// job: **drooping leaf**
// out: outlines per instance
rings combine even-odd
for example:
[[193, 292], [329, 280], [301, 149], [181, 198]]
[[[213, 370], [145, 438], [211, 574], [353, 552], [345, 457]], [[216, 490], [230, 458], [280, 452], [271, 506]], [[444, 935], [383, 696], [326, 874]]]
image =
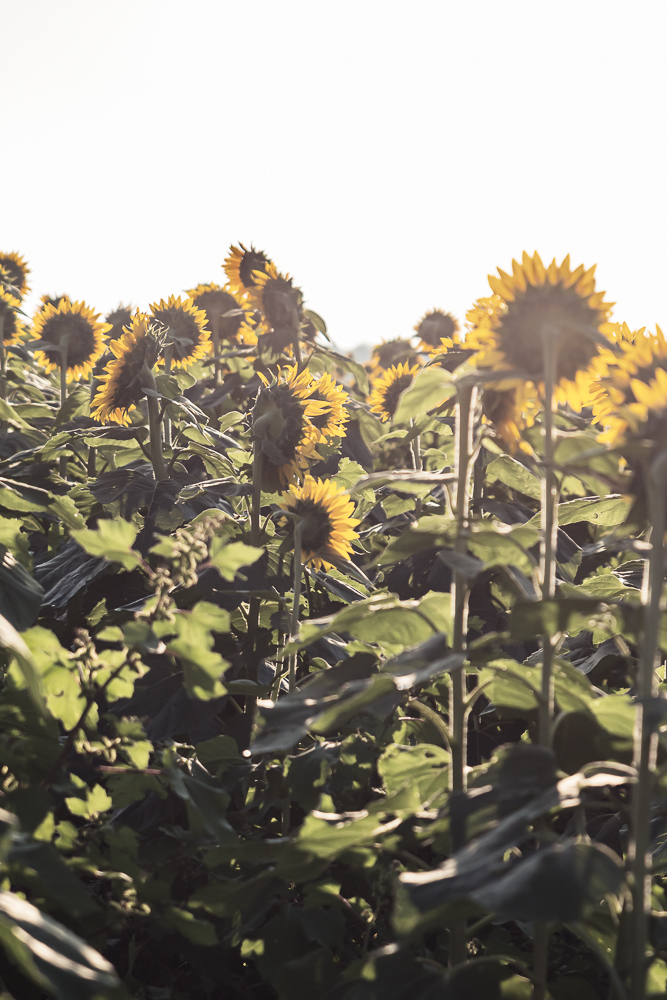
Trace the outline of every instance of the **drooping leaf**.
[[132, 569], [142, 563], [141, 555], [132, 548], [137, 534], [137, 529], [132, 523], [121, 519], [99, 521], [97, 529], [85, 529], [75, 530], [70, 533], [89, 555], [102, 556], [110, 561], [118, 562], [127, 570]]

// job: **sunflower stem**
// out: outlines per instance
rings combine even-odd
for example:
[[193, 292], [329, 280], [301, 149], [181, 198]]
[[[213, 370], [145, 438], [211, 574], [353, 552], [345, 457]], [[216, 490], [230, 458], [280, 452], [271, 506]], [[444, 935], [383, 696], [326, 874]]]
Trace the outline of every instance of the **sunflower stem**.
[[[541, 513], [542, 538], [540, 568], [542, 599], [546, 601], [555, 598], [556, 551], [558, 522], [557, 515], [559, 497], [554, 465], [555, 440], [553, 418], [554, 392], [559, 344], [559, 334], [549, 327], [542, 332], [544, 367], [544, 421], [543, 425], [544, 447], [543, 473], [541, 481], [542, 494]], [[552, 740], [552, 723], [554, 708], [553, 667], [555, 636], [542, 635], [542, 668], [541, 689], [542, 697], [539, 710], [538, 743], [550, 748]]]
[[[61, 342], [62, 352], [61, 352], [59, 372], [60, 378], [60, 406], [61, 412], [67, 400], [67, 380], [68, 358], [68, 347], [69, 335], [66, 335]], [[68, 460], [66, 455], [62, 455], [59, 459], [59, 473], [63, 479], [67, 479], [67, 470]]]
[[[301, 546], [304, 523], [301, 518], [295, 523], [294, 535], [293, 574], [293, 603], [290, 627], [290, 642], [295, 641], [299, 632], [299, 618], [303, 565], [301, 555]], [[292, 692], [296, 686], [297, 653], [291, 653], [289, 657], [289, 691]]]
[[0, 399], [6, 399], [7, 394], [6, 379], [6, 353], [4, 341], [4, 314], [0, 313]]
[[[540, 568], [542, 601], [552, 600], [555, 596], [555, 582], [559, 495], [554, 466], [555, 441], [553, 417], [554, 411], [554, 392], [560, 341], [560, 331], [544, 325], [540, 334], [542, 342], [544, 371], [543, 472], [541, 479], [541, 522], [542, 534]], [[552, 743], [552, 728], [554, 709], [554, 692], [553, 669], [556, 637], [546, 634], [541, 637], [542, 652], [541, 695], [539, 709], [537, 743], [550, 749]], [[549, 941], [550, 932], [548, 923], [539, 920], [534, 926], [533, 969], [535, 977], [532, 1000], [545, 1000], [547, 986]]]
[[[456, 529], [455, 550], [460, 553], [466, 553], [468, 536], [470, 496], [470, 468], [473, 449], [473, 415], [477, 394], [477, 385], [464, 383], [457, 393], [455, 454], [456, 486], [455, 509]], [[449, 696], [449, 740], [451, 752], [450, 789], [452, 796], [464, 796], [466, 788], [467, 736], [466, 729], [466, 681], [465, 666], [451, 670]], [[453, 625], [452, 652], [465, 653], [469, 594], [469, 585], [465, 575], [455, 570], [453, 574], [451, 593]], [[454, 966], [465, 961], [467, 956], [467, 922], [465, 916], [454, 915], [449, 924], [449, 965]], [[452, 823], [451, 838], [452, 853], [462, 849], [465, 843], [465, 825]]]
[[[261, 506], [263, 455], [261, 441], [255, 437], [254, 442], [252, 484], [252, 504], [250, 512], [250, 540], [252, 545], [258, 547], [260, 538], [260, 512]], [[245, 650], [247, 661], [247, 678], [257, 683], [259, 662], [258, 641], [260, 602], [259, 597], [251, 597], [249, 604]], [[256, 697], [252, 695], [247, 695], [245, 705], [246, 713], [249, 717], [249, 730], [251, 734], [256, 708]]]
[[[158, 399], [154, 396], [146, 395], [149, 421], [149, 438], [151, 458], [155, 480], [159, 482], [167, 478], [162, 449], [162, 434]], [[151, 369], [145, 363], [142, 370], [142, 378], [146, 388], [157, 391], [155, 378]]]
[[645, 563], [643, 588], [644, 624], [637, 681], [637, 697], [634, 742], [634, 765], [637, 770], [637, 781], [633, 788], [631, 806], [631, 837], [629, 847], [629, 858], [632, 872], [631, 963], [630, 1000], [644, 1000], [646, 987], [648, 927], [651, 904], [651, 830], [650, 826], [651, 804], [658, 738], [651, 703], [656, 694], [656, 670], [660, 663], [659, 634], [662, 611], [662, 598], [664, 571], [664, 539], [666, 527], [665, 506], [665, 490], [667, 486], [667, 451], [663, 451], [645, 471], [652, 545], [650, 553]]
[[212, 326], [211, 335], [214, 359], [214, 384], [217, 386], [221, 382], [220, 344], [219, 330], [220, 326], [220, 314], [216, 309], [212, 315], [211, 320]]
[[[171, 422], [165, 413], [163, 417], [163, 424], [164, 442], [165, 448], [170, 448], [172, 444], [172, 433]], [[169, 374], [172, 368], [173, 354], [171, 346], [167, 345], [165, 349], [164, 360], [164, 365], [165, 373]]]

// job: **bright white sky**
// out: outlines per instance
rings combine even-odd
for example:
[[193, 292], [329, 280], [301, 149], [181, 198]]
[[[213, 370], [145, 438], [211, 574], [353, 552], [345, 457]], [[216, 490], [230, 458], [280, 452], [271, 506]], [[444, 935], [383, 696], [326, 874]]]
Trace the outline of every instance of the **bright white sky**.
[[200, 282], [224, 280], [221, 265], [231, 241], [253, 242], [296, 278], [310, 305], [325, 317], [334, 340], [344, 348], [407, 334], [425, 310], [439, 305], [461, 318], [473, 299], [488, 292], [486, 274], [526, 250], [539, 250], [545, 261], [571, 253], [573, 264], [598, 264], [598, 284], [617, 305], [614, 316], [635, 325], [667, 324], [667, 2], [661, 0], [235, 0], [0, 0], [2, 125], [0, 249], [21, 251], [30, 261], [34, 293], [68, 293], [106, 311], [121, 300], [142, 306]]

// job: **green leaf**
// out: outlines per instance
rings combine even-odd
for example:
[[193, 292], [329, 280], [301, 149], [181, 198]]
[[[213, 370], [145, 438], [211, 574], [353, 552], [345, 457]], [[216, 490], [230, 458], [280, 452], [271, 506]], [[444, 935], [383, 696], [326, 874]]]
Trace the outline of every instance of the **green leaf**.
[[12, 511], [25, 512], [35, 512], [39, 513], [47, 511], [53, 499], [53, 494], [46, 490], [21, 483], [8, 479], [0, 478], [0, 505]]
[[30, 693], [36, 705], [44, 712], [44, 705], [38, 671], [29, 646], [8, 620], [0, 615], [0, 647], [6, 649], [12, 655], [21, 674], [26, 687]]
[[68, 928], [40, 912], [38, 908], [12, 893], [0, 892], [0, 939], [11, 957], [26, 975], [40, 986], [45, 987], [61, 1000], [108, 1000], [125, 995], [115, 970], [111, 964]]
[[0, 615], [19, 631], [23, 631], [33, 625], [38, 616], [44, 594], [43, 588], [5, 546], [0, 544]]
[[[621, 524], [625, 521], [630, 510], [631, 500], [621, 495], [614, 495], [607, 497], [592, 496], [565, 502], [558, 505], [558, 522], [560, 526], [583, 521], [587, 521], [600, 526], [609, 527]], [[540, 527], [540, 515], [536, 514], [526, 525]]]
[[211, 541], [209, 561], [226, 581], [232, 582], [240, 569], [257, 561], [263, 554], [263, 549], [247, 545], [241, 542], [228, 542], [225, 538], [216, 537]]
[[95, 819], [100, 813], [108, 811], [112, 806], [112, 799], [98, 783], [91, 789], [87, 789], [85, 800], [78, 797], [70, 797], [65, 800], [70, 812], [74, 815], [80, 816], [90, 819]]
[[553, 635], [567, 630], [570, 622], [578, 616], [591, 617], [599, 607], [600, 600], [582, 597], [530, 602], [522, 601], [515, 605], [510, 615], [509, 628], [512, 639], [534, 639], [542, 635]]
[[486, 468], [486, 475], [488, 483], [499, 481], [525, 495], [537, 500], [541, 499], [541, 486], [539, 478], [524, 465], [508, 455], [502, 455], [493, 460]]
[[361, 392], [367, 395], [369, 391], [368, 377], [366, 371], [362, 365], [351, 358], [329, 349], [318, 347], [308, 360], [308, 368], [315, 373], [326, 372], [332, 374], [338, 368], [353, 375]]
[[94, 530], [88, 529], [72, 530], [71, 534], [86, 552], [92, 555], [104, 557], [110, 561], [120, 563], [125, 569], [129, 570], [143, 563], [140, 554], [131, 548], [138, 532], [134, 524], [119, 518], [112, 520], [103, 520], [98, 523], [98, 527]]
[[509, 565], [514, 566], [529, 577], [536, 568], [536, 563], [526, 550], [536, 544], [539, 539], [539, 534], [535, 529], [527, 528], [522, 524], [508, 530], [494, 529], [484, 529], [472, 532], [468, 542], [468, 549], [484, 562], [484, 568]]
[[439, 366], [434, 365], [425, 368], [417, 373], [411, 385], [401, 394], [393, 422], [400, 423], [405, 423], [414, 418], [422, 416], [456, 394], [456, 386], [453, 382], [451, 373]]
[[176, 930], [195, 945], [204, 946], [215, 946], [220, 944], [214, 926], [208, 921], [196, 918], [193, 913], [173, 906], [168, 906], [161, 921], [162, 926], [169, 931]]

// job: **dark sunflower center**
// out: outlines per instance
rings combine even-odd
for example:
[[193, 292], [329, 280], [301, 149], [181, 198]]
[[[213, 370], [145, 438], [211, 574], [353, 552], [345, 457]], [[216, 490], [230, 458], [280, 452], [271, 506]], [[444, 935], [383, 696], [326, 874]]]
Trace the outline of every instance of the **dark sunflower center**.
[[[205, 310], [210, 320], [216, 314], [219, 318], [219, 334], [221, 338], [234, 341], [243, 322], [244, 316], [236, 300], [231, 294], [221, 290], [211, 290], [200, 294], [195, 298], [195, 303], [198, 308]], [[239, 315], [225, 315], [235, 312]]]
[[17, 328], [15, 311], [8, 306], [9, 305], [0, 298], [0, 316], [4, 316], [3, 331], [3, 341], [7, 341], [13, 338], [16, 333]]
[[312, 499], [299, 499], [291, 510], [303, 520], [301, 545], [304, 552], [310, 554], [325, 549], [331, 538], [333, 531], [333, 525], [328, 512], [322, 506]]
[[329, 404], [329, 410], [325, 412], [316, 415], [309, 418], [312, 424], [320, 430], [327, 426], [331, 415], [331, 401], [323, 394], [317, 390], [308, 398], [311, 400], [321, 402], [325, 402]]
[[394, 380], [386, 389], [383, 401], [383, 409], [393, 418], [397, 408], [400, 395], [412, 382], [412, 375], [404, 374]]
[[0, 255], [0, 267], [2, 267], [10, 283], [15, 286], [20, 288], [24, 285], [26, 278], [26, 274], [24, 270], [16, 261], [11, 258]]
[[256, 282], [252, 275], [252, 271], [266, 272], [266, 266], [269, 262], [268, 258], [263, 252], [252, 249], [245, 251], [239, 266], [239, 276], [242, 283], [245, 288], [250, 288], [255, 286]]
[[[57, 313], [46, 321], [42, 330], [41, 339], [46, 342], [61, 345], [68, 336], [67, 349], [67, 364], [68, 370], [89, 361], [95, 350], [96, 344], [94, 327], [90, 320], [78, 313]], [[57, 351], [40, 348], [51, 363], [60, 367], [63, 356]]]
[[301, 295], [300, 290], [293, 287], [291, 281], [282, 277], [267, 280], [262, 293], [262, 303], [263, 311], [270, 324], [274, 329], [291, 331], [297, 336], [300, 326], [300, 317]]
[[557, 380], [564, 378], [572, 380], [578, 371], [586, 370], [597, 349], [594, 340], [586, 335], [585, 329], [597, 328], [601, 319], [600, 314], [578, 295], [574, 288], [567, 289], [560, 285], [531, 286], [514, 302], [510, 303], [502, 317], [499, 329], [499, 346], [512, 366], [538, 378], [542, 376], [544, 365], [541, 331], [545, 323], [551, 324], [555, 332], [561, 330], [557, 367]]
[[439, 312], [434, 312], [424, 317], [418, 328], [418, 333], [422, 341], [432, 347], [438, 346], [443, 338], [451, 338], [456, 331], [457, 327], [456, 323], [450, 315]]
[[174, 308], [155, 310], [153, 315], [156, 321], [164, 326], [167, 331], [167, 343], [173, 348], [174, 356], [179, 360], [188, 357], [194, 347], [200, 342], [201, 332], [192, 314]]
[[130, 308], [121, 307], [109, 313], [106, 317], [106, 322], [111, 324], [112, 328], [108, 335], [112, 339], [117, 339], [122, 336], [123, 328], [131, 325], [132, 315]]
[[411, 364], [417, 359], [417, 354], [412, 348], [409, 342], [401, 339], [398, 339], [384, 344], [378, 345], [375, 349], [374, 354], [377, 364], [384, 369], [388, 369], [401, 363], [407, 362]]
[[114, 378], [107, 384], [108, 402], [112, 409], [119, 408], [127, 409], [132, 405], [136, 405], [144, 396], [142, 386], [144, 381], [141, 374], [145, 363], [149, 369], [156, 363], [159, 352], [159, 344], [151, 337], [143, 337], [120, 357], [121, 362], [115, 370]]

